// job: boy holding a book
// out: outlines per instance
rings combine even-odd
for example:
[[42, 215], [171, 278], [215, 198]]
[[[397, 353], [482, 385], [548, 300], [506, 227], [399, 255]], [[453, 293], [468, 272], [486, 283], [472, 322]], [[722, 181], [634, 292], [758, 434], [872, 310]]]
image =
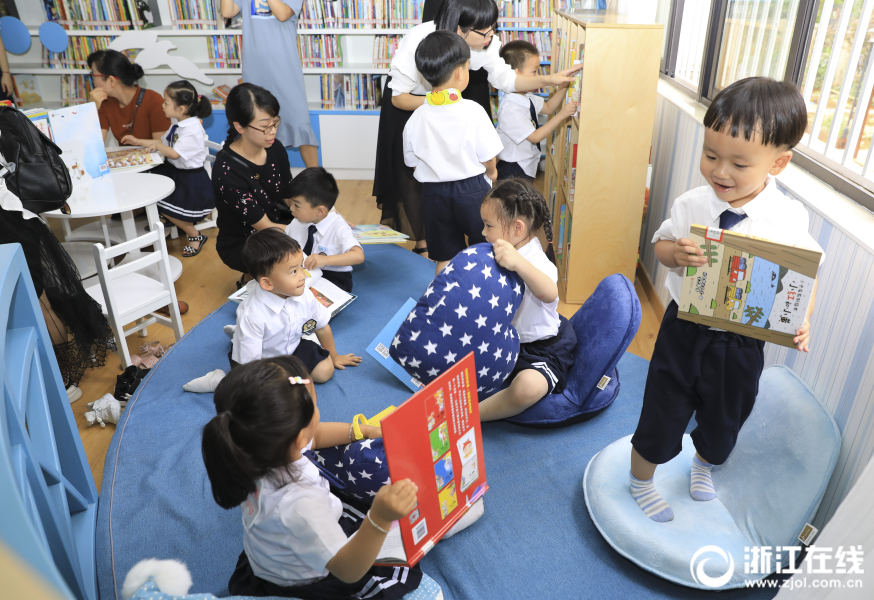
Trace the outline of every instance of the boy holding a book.
[[309, 167], [301, 172], [291, 183], [288, 200], [294, 219], [286, 228], [286, 233], [298, 242], [304, 252], [304, 266], [308, 269], [321, 268], [322, 277], [348, 293], [352, 291], [352, 266], [364, 262], [365, 256], [361, 246], [354, 236], [352, 229], [340, 214], [332, 210], [339, 194], [335, 178], [322, 167]]
[[[753, 408], [764, 363], [764, 342], [749, 337], [677, 319], [684, 269], [705, 265], [704, 251], [689, 240], [691, 224], [733, 231], [782, 243], [822, 250], [808, 232], [808, 215], [802, 204], [780, 193], [773, 178], [785, 169], [807, 126], [807, 108], [797, 89], [789, 83], [758, 77], [734, 82], [717, 96], [704, 117], [705, 133], [699, 170], [708, 184], [685, 193], [674, 202], [670, 215], [653, 236], [656, 258], [669, 269], [665, 285], [672, 298], [661, 325], [648, 372], [642, 411], [632, 442], [630, 492], [647, 517], [659, 523], [674, 519], [670, 504], [654, 489], [653, 476], [657, 465], [668, 462], [682, 451], [682, 436], [694, 412], [698, 426], [690, 434], [697, 452], [692, 461], [690, 494], [696, 501], [710, 501], [717, 495], [711, 476], [712, 466], [723, 464], [732, 452], [740, 430]], [[804, 323], [793, 340], [799, 351], [809, 352], [810, 322], [816, 291], [815, 285]]]
[[[532, 93], [504, 93], [498, 112], [497, 131], [504, 148], [498, 155], [497, 171], [499, 180], [515, 177], [535, 179], [541, 155], [541, 143], [562, 122], [576, 113], [579, 105], [575, 102], [568, 102], [543, 126], [539, 125], [538, 114], [553, 114], [565, 99], [569, 84], [563, 84], [548, 101]], [[500, 49], [500, 57], [520, 75], [531, 77], [536, 76], [540, 65], [540, 53], [534, 45], [524, 40], [513, 40]]]

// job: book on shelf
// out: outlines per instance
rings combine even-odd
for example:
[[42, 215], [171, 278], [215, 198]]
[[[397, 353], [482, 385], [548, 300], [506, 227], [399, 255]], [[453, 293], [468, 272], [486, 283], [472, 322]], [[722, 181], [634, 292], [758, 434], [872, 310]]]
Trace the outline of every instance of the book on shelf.
[[35, 108], [37, 109], [22, 110], [23, 114], [28, 117], [31, 122], [47, 137], [51, 140], [53, 140], [50, 124], [49, 125], [48, 110], [41, 108]]
[[476, 374], [473, 353], [469, 353], [380, 421], [391, 481], [411, 480], [418, 486], [417, 505], [409, 515], [395, 522], [376, 560], [377, 564], [414, 566], [458, 522], [477, 500], [488, 490], [478, 404]]
[[335, 0], [304, 0], [298, 24], [299, 29], [343, 28], [352, 29], [409, 28], [421, 22], [421, 14], [424, 0], [357, 0], [353, 2], [339, 2]]
[[716, 228], [692, 224], [689, 239], [702, 249], [708, 262], [704, 266], [683, 268], [684, 277], [678, 311], [679, 318], [788, 347], [794, 348], [793, 339], [803, 324], [812, 295], [822, 252], [781, 243]]
[[13, 83], [13, 94], [16, 105], [21, 108], [38, 107], [44, 103], [35, 76], [26, 74], [17, 74], [12, 77]]
[[219, 68], [239, 68], [242, 64], [242, 51], [241, 36], [233, 35], [215, 35], [207, 37], [208, 54], [210, 67]]
[[565, 231], [567, 209], [566, 205], [562, 205], [560, 209], [559, 225], [558, 242], [556, 250], [556, 255], [559, 261], [562, 259], [564, 247]]
[[502, 46], [514, 40], [524, 40], [534, 45], [540, 54], [541, 61], [547, 61], [551, 60], [552, 52], [552, 46], [551, 33], [547, 31], [500, 31], [499, 34]]
[[409, 236], [381, 224], [365, 224], [352, 227], [354, 237], [359, 243], [364, 244], [402, 243], [408, 240]]
[[82, 0], [42, 0], [47, 19], [58, 23], [66, 29], [91, 30], [107, 30], [116, 31], [143, 28], [145, 24], [137, 4], [137, 0], [91, 0], [87, 2]]
[[115, 150], [111, 150], [107, 151], [107, 163], [111, 172], [113, 173], [137, 170], [141, 170], [155, 166], [164, 162], [164, 158], [159, 152], [153, 151], [143, 147], [135, 146], [137, 147], [126, 147]]
[[[180, 29], [217, 29], [223, 27], [223, 20], [220, 13], [220, 2], [213, 0], [176, 0], [170, 3], [172, 25]], [[251, 0], [252, 8], [257, 9], [261, 4], [268, 8], [266, 0]], [[238, 36], [225, 36], [229, 38]]]
[[49, 111], [48, 117], [54, 143], [62, 149], [61, 157], [70, 172], [71, 177], [75, 182], [99, 178], [109, 173], [107, 157], [97, 111], [96, 104], [90, 102], [81, 105]]
[[327, 34], [313, 35], [298, 36], [298, 45], [301, 63], [304, 68], [330, 68], [342, 66], [342, 54], [341, 49], [337, 35]]
[[91, 88], [90, 79], [83, 75], [65, 74], [60, 76], [61, 100], [62, 106], [67, 107], [79, 105], [87, 102]]
[[355, 74], [323, 74], [321, 78], [321, 103], [323, 109], [350, 110], [377, 110], [380, 104], [382, 93], [381, 75]]
[[568, 196], [567, 203], [570, 205], [574, 202], [577, 155], [578, 144], [574, 143], [572, 147], [572, 151], [568, 153], [569, 155], [569, 161], [571, 166], [568, 184]]
[[372, 59], [372, 66], [377, 67], [388, 68], [401, 39], [401, 35], [375, 35], [374, 40]]
[[[68, 41], [68, 47], [64, 52], [54, 53], [42, 47], [42, 67], [47, 68], [88, 68], [87, 58], [91, 53], [108, 48], [111, 41], [110, 37], [96, 36], [69, 36]], [[128, 50], [123, 53], [133, 60], [136, 56], [137, 50]]]
[[499, 8], [498, 27], [534, 27], [539, 28], [550, 27], [552, 23], [552, 6], [553, 0], [505, 0], [498, 4]]
[[408, 299], [404, 305], [399, 309], [365, 350], [377, 361], [413, 392], [417, 391], [424, 386], [419, 380], [413, 377], [399, 364], [390, 356], [389, 351], [395, 335], [403, 322], [416, 305], [416, 300]]
[[[307, 291], [313, 294], [319, 303], [328, 308], [333, 318], [355, 300], [357, 296], [340, 289], [336, 285], [322, 277], [321, 269], [316, 268], [307, 271], [306, 285]], [[228, 297], [229, 300], [240, 303], [253, 292], [258, 283], [254, 281], [250, 281], [239, 290]]]

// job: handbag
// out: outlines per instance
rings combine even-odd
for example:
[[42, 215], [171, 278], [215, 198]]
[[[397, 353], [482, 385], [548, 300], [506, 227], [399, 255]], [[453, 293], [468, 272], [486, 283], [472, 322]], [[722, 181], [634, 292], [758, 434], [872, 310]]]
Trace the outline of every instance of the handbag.
[[68, 170], [61, 157], [62, 150], [40, 131], [27, 116], [14, 107], [0, 106], [0, 162], [5, 172], [0, 174], [6, 181], [7, 188], [20, 199], [24, 209], [37, 214], [59, 209], [65, 214], [71, 213], [67, 201], [72, 192], [72, 181]]

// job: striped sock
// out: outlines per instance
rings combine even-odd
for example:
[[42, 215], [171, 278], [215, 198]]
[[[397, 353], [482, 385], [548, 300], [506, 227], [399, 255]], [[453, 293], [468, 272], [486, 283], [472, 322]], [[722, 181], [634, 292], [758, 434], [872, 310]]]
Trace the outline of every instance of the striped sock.
[[699, 459], [697, 454], [693, 457], [691, 473], [691, 482], [690, 493], [692, 498], [697, 501], [709, 501], [717, 498], [716, 491], [711, 476], [711, 470], [713, 465]]
[[645, 481], [636, 478], [630, 474], [630, 490], [632, 496], [641, 508], [646, 516], [657, 522], [665, 522], [673, 520], [674, 516], [673, 512], [670, 506], [654, 488], [653, 478]]

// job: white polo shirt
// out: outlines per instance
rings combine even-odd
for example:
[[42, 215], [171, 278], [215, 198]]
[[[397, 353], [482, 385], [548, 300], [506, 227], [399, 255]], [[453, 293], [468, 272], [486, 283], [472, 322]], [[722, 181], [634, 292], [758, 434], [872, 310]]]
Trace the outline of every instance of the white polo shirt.
[[[341, 215], [332, 210], [316, 225], [317, 231], [314, 236], [312, 253], [330, 256], [346, 253], [355, 247], [361, 247], [360, 243], [355, 239], [352, 229]], [[309, 226], [314, 223], [303, 223], [295, 218], [286, 228], [286, 234], [296, 240], [302, 248], [306, 245], [309, 233]], [[320, 267], [324, 270], [337, 271], [352, 271], [352, 266], [330, 266]]]
[[[175, 168], [188, 170], [202, 167], [207, 153], [205, 142], [206, 137], [201, 121], [194, 116], [181, 121], [173, 119], [171, 127], [162, 138], [162, 142], [174, 149], [181, 157], [177, 159], [166, 158]], [[172, 125], [178, 125], [173, 135], [174, 140], [169, 139], [170, 131], [174, 129]]]
[[[521, 343], [527, 343], [549, 338], [557, 335], [560, 321], [557, 311], [558, 297], [550, 303], [545, 303], [538, 299], [526, 285], [522, 301], [514, 316], [512, 323], [519, 334]], [[540, 241], [535, 237], [519, 250], [520, 255], [527, 260], [536, 268], [549, 277], [553, 282], [557, 283], [558, 275], [557, 267], [552, 263], [543, 251]]]
[[[342, 513], [342, 503], [330, 490], [328, 482], [322, 478], [318, 469], [309, 459], [302, 457], [290, 466], [297, 480], [277, 488], [266, 478], [257, 481], [257, 488], [241, 506], [244, 535], [244, 548], [255, 575], [280, 586], [304, 585], [326, 577], [329, 573], [325, 566], [348, 541], [339, 523]], [[311, 449], [311, 440], [306, 449]]]
[[485, 173], [485, 167], [482, 163], [496, 157], [503, 147], [495, 128], [482, 106], [473, 101], [462, 98], [456, 103], [439, 106], [424, 104], [413, 112], [404, 129], [404, 160], [406, 165], [415, 168], [414, 177], [421, 182], [449, 182], [462, 180]]
[[513, 93], [504, 94], [498, 110], [498, 122], [497, 131], [503, 145], [503, 149], [497, 157], [501, 160], [507, 162], [518, 163], [528, 176], [536, 177], [537, 169], [541, 156], [541, 151], [537, 145], [527, 140], [528, 136], [535, 132], [538, 127], [532, 121], [530, 113], [530, 106], [532, 102], [536, 113], [540, 113], [545, 102], [544, 98], [530, 93], [523, 94]]
[[307, 289], [301, 296], [291, 296], [284, 299], [277, 295], [264, 290], [256, 281], [247, 283], [248, 295], [237, 308], [237, 325], [233, 340], [232, 359], [241, 365], [259, 359], [292, 354], [299, 344], [303, 333], [320, 329], [329, 323], [330, 315], [328, 309], [318, 302], [313, 294]]
[[[404, 92], [423, 96], [433, 88], [416, 69], [415, 52], [420, 42], [428, 35], [436, 30], [436, 22], [430, 21], [415, 26], [404, 35], [395, 52], [390, 65], [391, 87], [394, 97]], [[497, 89], [509, 92], [515, 91], [516, 72], [498, 55], [502, 44], [496, 35], [487, 48], [481, 50], [471, 49], [470, 70], [487, 69], [489, 83]]]
[[[709, 184], [686, 192], [675, 201], [671, 210], [671, 218], [664, 221], [652, 238], [652, 243], [662, 240], [674, 240], [690, 237], [691, 225], [696, 224], [706, 227], [718, 227], [721, 213], [727, 209], [739, 214], [746, 214], [747, 218], [735, 225], [730, 231], [763, 238], [777, 242], [822, 251], [822, 249], [809, 233], [809, 216], [803, 205], [798, 201], [790, 198], [779, 191], [774, 178], [770, 178], [763, 191], [740, 209], [731, 209], [727, 202], [719, 199]], [[682, 289], [683, 267], [669, 269], [664, 285], [675, 302], [679, 303]], [[824, 252], [820, 264], [825, 260]]]

